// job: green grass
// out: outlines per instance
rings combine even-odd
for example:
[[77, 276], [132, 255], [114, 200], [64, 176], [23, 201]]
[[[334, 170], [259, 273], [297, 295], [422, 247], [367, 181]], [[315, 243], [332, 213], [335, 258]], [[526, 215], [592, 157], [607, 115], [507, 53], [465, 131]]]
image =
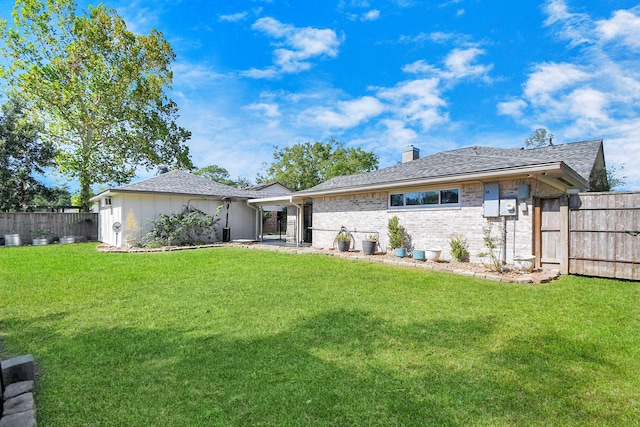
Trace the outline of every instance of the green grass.
[[640, 425], [640, 283], [568, 277], [549, 284], [532, 286], [495, 283], [467, 277], [311, 255], [298, 255], [234, 248], [219, 248], [169, 253], [121, 254], [98, 253], [93, 244], [0, 249], [0, 331], [5, 357], [31, 353], [40, 368], [36, 394], [39, 426], [391, 426]]

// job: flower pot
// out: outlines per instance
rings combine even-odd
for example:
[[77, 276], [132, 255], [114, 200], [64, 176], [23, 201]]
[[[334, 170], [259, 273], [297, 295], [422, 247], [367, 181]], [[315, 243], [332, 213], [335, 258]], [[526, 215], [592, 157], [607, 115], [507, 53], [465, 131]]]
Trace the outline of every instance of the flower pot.
[[60, 239], [60, 243], [63, 244], [71, 244], [75, 242], [75, 238], [72, 236], [67, 236], [65, 237], [61, 237]]
[[425, 258], [427, 261], [438, 262], [441, 253], [441, 249], [426, 249], [425, 252]]
[[32, 242], [33, 246], [36, 246], [47, 245], [49, 242], [47, 238], [33, 238]]
[[338, 240], [338, 248], [340, 252], [344, 252], [349, 251], [351, 243], [351, 241], [344, 241], [340, 240], [339, 242]]
[[513, 262], [516, 269], [522, 272], [531, 272], [533, 269], [535, 261], [535, 256], [523, 256], [514, 258]]
[[415, 261], [419, 261], [421, 262], [425, 261], [425, 251], [423, 250], [413, 250], [413, 258]]
[[406, 256], [406, 248], [396, 248], [394, 251], [396, 257], [403, 258]]
[[366, 255], [371, 255], [375, 254], [377, 243], [377, 241], [363, 240], [362, 243], [363, 249], [363, 253]]
[[18, 234], [6, 234], [4, 235], [5, 241], [5, 246], [9, 247], [12, 246], [21, 246], [21, 242], [20, 235]]

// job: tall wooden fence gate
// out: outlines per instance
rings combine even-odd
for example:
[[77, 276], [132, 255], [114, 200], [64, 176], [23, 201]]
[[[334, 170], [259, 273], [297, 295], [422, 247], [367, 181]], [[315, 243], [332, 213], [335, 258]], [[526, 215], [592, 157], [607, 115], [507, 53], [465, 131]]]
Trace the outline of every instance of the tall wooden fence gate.
[[569, 273], [583, 275], [635, 280], [640, 280], [640, 192], [622, 192], [620, 193], [583, 193], [570, 196], [569, 205]]

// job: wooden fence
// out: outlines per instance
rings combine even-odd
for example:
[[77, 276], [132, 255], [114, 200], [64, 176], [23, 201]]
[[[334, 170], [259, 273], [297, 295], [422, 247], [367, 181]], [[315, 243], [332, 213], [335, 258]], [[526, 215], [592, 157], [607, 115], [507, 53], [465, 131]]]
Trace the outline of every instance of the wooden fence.
[[569, 203], [569, 273], [583, 275], [635, 280], [640, 280], [640, 192], [626, 192], [624, 193], [584, 193], [571, 195]]
[[4, 213], [0, 212], [0, 237], [4, 238], [5, 234], [19, 234], [23, 244], [30, 243], [36, 230], [50, 230], [52, 234], [58, 237], [74, 236], [78, 240], [98, 240], [98, 213], [49, 213], [27, 212], [18, 212]]

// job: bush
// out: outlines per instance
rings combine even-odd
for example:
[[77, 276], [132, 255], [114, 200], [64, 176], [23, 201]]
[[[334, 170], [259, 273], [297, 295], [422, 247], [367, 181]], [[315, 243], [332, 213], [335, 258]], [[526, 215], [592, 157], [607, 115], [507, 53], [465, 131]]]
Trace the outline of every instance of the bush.
[[463, 235], [459, 233], [455, 233], [450, 236], [449, 244], [452, 258], [456, 261], [468, 261], [469, 259], [468, 243], [463, 237]]
[[407, 237], [405, 232], [404, 227], [400, 226], [398, 217], [394, 215], [388, 222], [388, 228], [389, 246], [391, 249], [402, 248], [405, 246], [406, 238]]
[[162, 214], [156, 219], [152, 221], [154, 228], [143, 238], [143, 246], [196, 245], [213, 241], [212, 235], [216, 230], [216, 225], [219, 220], [219, 212], [221, 207], [218, 207], [215, 214], [212, 216], [198, 209], [186, 207], [181, 213]]

